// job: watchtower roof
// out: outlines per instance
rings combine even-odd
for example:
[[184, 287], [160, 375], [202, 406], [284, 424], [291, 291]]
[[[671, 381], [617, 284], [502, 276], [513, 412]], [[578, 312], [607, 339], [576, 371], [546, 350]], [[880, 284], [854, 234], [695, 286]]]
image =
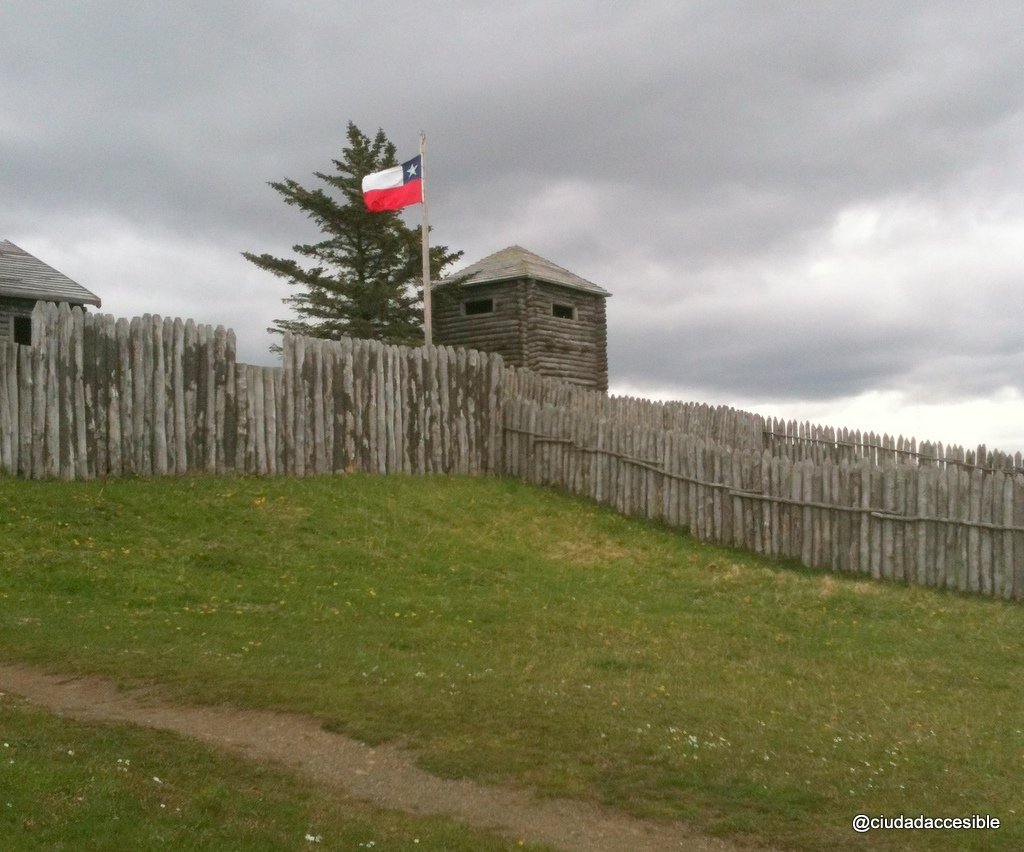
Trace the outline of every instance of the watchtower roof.
[[88, 304], [101, 307], [101, 299], [62, 273], [5, 239], [0, 241], [0, 297], [21, 298], [52, 302], [65, 302], [76, 305]]
[[518, 245], [513, 245], [492, 254], [449, 276], [462, 279], [463, 286], [471, 286], [479, 284], [526, 278], [549, 283], [608, 298], [610, 293], [597, 285]]

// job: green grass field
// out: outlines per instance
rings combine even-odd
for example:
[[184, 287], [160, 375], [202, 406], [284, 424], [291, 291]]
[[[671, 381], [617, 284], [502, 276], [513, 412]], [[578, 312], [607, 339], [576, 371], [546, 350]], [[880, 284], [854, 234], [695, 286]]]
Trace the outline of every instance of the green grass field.
[[[796, 849], [1023, 848], [1019, 783], [1024, 767], [1024, 609], [1018, 605], [810, 572], [711, 545], [556, 494], [505, 480], [350, 476], [310, 480], [197, 478], [61, 484], [0, 480], [0, 657], [65, 671], [102, 673], [125, 683], [156, 680], [187, 702], [224, 702], [314, 714], [329, 727], [371, 743], [397, 738], [419, 751], [422, 766], [440, 774], [516, 784], [548, 794], [594, 800], [637, 816], [687, 820], [708, 834], [749, 835]], [[942, 817], [989, 813], [1003, 822], [998, 832], [852, 832], [849, 822], [858, 813]], [[245, 787], [247, 768], [224, 760], [224, 785]], [[110, 741], [155, 736], [119, 729], [98, 734]]]

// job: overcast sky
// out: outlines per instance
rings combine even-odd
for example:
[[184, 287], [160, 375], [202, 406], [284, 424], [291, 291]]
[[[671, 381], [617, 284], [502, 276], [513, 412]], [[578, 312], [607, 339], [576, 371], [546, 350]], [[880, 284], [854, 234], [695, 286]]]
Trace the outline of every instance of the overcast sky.
[[288, 255], [290, 245], [317, 237], [308, 222], [265, 184], [288, 176], [308, 185], [340, 155], [349, 119], [370, 135], [381, 126], [407, 159], [426, 130], [432, 240], [464, 251], [466, 264], [516, 242], [608, 289], [611, 391], [732, 405], [768, 415], [1024, 451], [1024, 6], [1019, 0], [772, 2], [761, 0], [550, 2], [219, 1], [5, 0], [0, 6], [0, 234], [100, 295], [104, 312], [191, 317], [235, 328], [242, 360], [272, 364], [266, 327], [286, 313], [287, 284], [244, 261], [242, 250]]

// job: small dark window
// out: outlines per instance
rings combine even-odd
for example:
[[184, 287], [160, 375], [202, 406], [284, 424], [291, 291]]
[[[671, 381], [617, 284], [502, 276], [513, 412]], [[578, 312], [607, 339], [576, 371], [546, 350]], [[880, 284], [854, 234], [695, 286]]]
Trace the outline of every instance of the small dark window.
[[552, 304], [552, 315], [557, 318], [568, 319], [574, 319], [574, 309], [572, 306], [561, 304]]
[[14, 316], [14, 339], [15, 343], [25, 345], [31, 345], [32, 329], [32, 322], [31, 317]]
[[494, 310], [494, 304], [492, 298], [465, 301], [464, 306], [464, 312], [466, 316], [492, 313]]

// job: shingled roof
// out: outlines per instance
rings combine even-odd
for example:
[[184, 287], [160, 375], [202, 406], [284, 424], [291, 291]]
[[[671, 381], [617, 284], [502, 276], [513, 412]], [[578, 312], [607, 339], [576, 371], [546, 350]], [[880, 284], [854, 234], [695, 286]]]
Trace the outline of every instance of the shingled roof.
[[605, 297], [611, 296], [609, 292], [589, 281], [518, 245], [513, 245], [488, 256], [465, 268], [454, 273], [450, 277], [462, 279], [463, 286], [470, 286], [487, 282], [494, 282], [526, 278], [549, 283]]
[[100, 307], [102, 302], [97, 296], [71, 279], [9, 241], [4, 239], [0, 243], [0, 297], [31, 299], [36, 301], [65, 302], [74, 305], [87, 304]]

